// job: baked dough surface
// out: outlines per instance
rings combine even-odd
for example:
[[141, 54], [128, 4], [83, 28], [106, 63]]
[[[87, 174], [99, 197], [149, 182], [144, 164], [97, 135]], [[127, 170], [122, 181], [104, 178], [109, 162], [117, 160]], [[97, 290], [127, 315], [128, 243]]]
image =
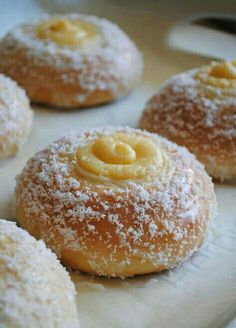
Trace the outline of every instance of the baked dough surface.
[[26, 91], [31, 101], [49, 105], [69, 108], [86, 107], [110, 102], [127, 94], [138, 84], [142, 74], [142, 56], [132, 40], [116, 25], [106, 19], [80, 14], [68, 14], [64, 15], [46, 15], [39, 19], [20, 25], [9, 32], [0, 42], [0, 71], [16, 80]]
[[[202, 166], [187, 150], [176, 145], [159, 136], [131, 128], [105, 127], [67, 135], [60, 139], [31, 158], [19, 177], [15, 193], [16, 197], [15, 209], [17, 218], [21, 225], [38, 238], [42, 238], [58, 255], [64, 263], [73, 268], [99, 275], [112, 276], [127, 276], [165, 270], [173, 267], [191, 255], [203, 241], [206, 232], [215, 214], [216, 202], [212, 183]], [[109, 163], [117, 160], [113, 146], [119, 145], [122, 139], [122, 151], [127, 152], [123, 158], [119, 158], [119, 163]], [[147, 145], [145, 152], [142, 145], [143, 157], [140, 165], [140, 142]], [[107, 148], [100, 148], [105, 139]], [[125, 159], [132, 163], [123, 163]]]
[[165, 82], [157, 93], [149, 100], [143, 113], [140, 123], [140, 127], [149, 131], [160, 134], [175, 142], [180, 145], [187, 147], [206, 167], [209, 174], [218, 179], [223, 180], [236, 179], [236, 69], [235, 62], [214, 62], [201, 68], [185, 72], [174, 76]]

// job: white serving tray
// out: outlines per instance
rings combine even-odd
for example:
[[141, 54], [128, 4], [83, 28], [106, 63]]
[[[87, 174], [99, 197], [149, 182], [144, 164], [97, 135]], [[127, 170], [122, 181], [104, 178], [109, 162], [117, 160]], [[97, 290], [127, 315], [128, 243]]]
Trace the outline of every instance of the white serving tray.
[[[219, 213], [215, 221], [215, 227], [207, 244], [202, 247], [200, 251], [182, 266], [169, 272], [124, 280], [114, 279], [94, 278], [78, 273], [70, 273], [78, 291], [77, 300], [81, 328], [196, 328], [219, 328], [223, 327], [232, 328], [236, 326], [236, 184], [216, 184], [216, 190], [219, 207]], [[18, 156], [0, 163], [0, 218], [12, 218], [11, 211], [11, 203], [15, 182], [14, 178], [19, 173], [30, 156], [62, 134], [74, 130], [80, 130], [86, 127], [109, 124], [137, 126], [138, 121], [146, 101], [158, 87], [163, 80], [176, 73], [208, 62], [209, 59], [168, 49], [165, 44], [165, 37], [173, 21], [173, 17], [181, 9], [170, 6], [173, 14], [164, 8], [154, 11], [159, 7], [152, 4], [152, 10], [141, 6], [140, 0], [138, 7], [125, 6], [125, 2], [105, 0], [91, 1], [79, 1], [67, 0], [65, 6], [65, 1], [27, 0], [16, 1], [0, 0], [0, 31], [1, 35], [18, 22], [35, 17], [45, 11], [53, 12], [78, 11], [107, 17], [120, 24], [123, 28], [136, 42], [144, 54], [145, 66], [144, 78], [138, 89], [126, 98], [109, 105], [90, 109], [71, 111], [64, 111], [34, 107], [35, 111], [35, 119], [33, 131], [27, 144]]]

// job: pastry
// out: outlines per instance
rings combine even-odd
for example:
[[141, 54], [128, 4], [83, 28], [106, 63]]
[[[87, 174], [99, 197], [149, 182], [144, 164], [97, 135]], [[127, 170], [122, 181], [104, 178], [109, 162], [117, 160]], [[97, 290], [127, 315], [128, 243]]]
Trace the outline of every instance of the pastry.
[[49, 105], [73, 108], [90, 106], [110, 102], [128, 93], [139, 81], [142, 71], [142, 58], [137, 48], [129, 38], [118, 26], [107, 20], [96, 17], [79, 14], [45, 16], [32, 22], [16, 27], [5, 36], [0, 43], [0, 71], [10, 76], [18, 82], [27, 92], [32, 101]]
[[0, 75], [0, 159], [6, 158], [15, 155], [18, 150], [23, 144], [26, 140], [29, 134], [32, 125], [33, 113], [29, 105], [29, 101], [23, 89], [19, 87], [16, 83], [9, 78], [1, 74]]
[[141, 118], [140, 127], [149, 131], [160, 134], [175, 142], [180, 145], [186, 146], [190, 151], [194, 153], [201, 162], [204, 163], [209, 174], [213, 177], [221, 180], [236, 179], [236, 61], [231, 62], [213, 62], [209, 65], [174, 76], [163, 85], [159, 92], [150, 99]]
[[78, 328], [78, 324], [75, 300], [75, 290], [68, 274], [51, 251], [45, 247], [44, 242], [36, 240], [25, 231], [17, 227], [15, 223], [4, 220], [0, 220], [0, 318], [0, 328], [7, 328], [13, 327], [22, 328], [56, 328], [64, 327], [73, 328]]
[[178, 146], [157, 135], [130, 128], [104, 127], [71, 134], [63, 137], [31, 158], [18, 178], [15, 193], [15, 215], [20, 225], [37, 238], [42, 238], [57, 254], [63, 263], [72, 268], [93, 274], [106, 276], [123, 277], [160, 271], [174, 267], [195, 252], [203, 241], [206, 232], [215, 213], [216, 201], [212, 182], [201, 164], [184, 148]]

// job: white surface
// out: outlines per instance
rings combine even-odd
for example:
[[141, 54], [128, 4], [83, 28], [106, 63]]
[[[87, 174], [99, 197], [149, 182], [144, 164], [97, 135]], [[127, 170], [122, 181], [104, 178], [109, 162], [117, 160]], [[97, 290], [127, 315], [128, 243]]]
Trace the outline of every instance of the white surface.
[[[201, 26], [192, 25], [190, 22], [181, 22], [183, 23], [176, 24], [171, 30], [168, 36], [167, 43], [169, 46], [180, 50], [192, 53], [197, 53], [211, 58], [233, 60], [236, 58], [236, 36], [228, 33]], [[194, 42], [191, 41], [194, 40]]]
[[[236, 184], [229, 185], [216, 185], [216, 190], [219, 207], [219, 214], [215, 221], [215, 229], [212, 234], [211, 240], [196, 255], [183, 265], [170, 272], [125, 280], [93, 278], [77, 273], [72, 274], [78, 290], [78, 309], [82, 328], [177, 328], [194, 327], [199, 328], [212, 327], [217, 328], [226, 327], [231, 328], [235, 327], [236, 299]], [[118, 22], [137, 43], [144, 54], [145, 62], [145, 72], [143, 81], [139, 88], [129, 96], [117, 102], [110, 105], [78, 111], [61, 111], [53, 109], [35, 109], [35, 124], [29, 141], [18, 156], [0, 164], [0, 218], [11, 218], [11, 201], [15, 183], [14, 178], [22, 169], [27, 159], [34, 153], [63, 133], [69, 131], [97, 125], [111, 124], [136, 126], [142, 110], [147, 99], [157, 88], [163, 80], [173, 74], [207, 62], [207, 60], [193, 55], [170, 51], [164, 44], [164, 37], [177, 13], [182, 8], [172, 8], [173, 16], [161, 3], [159, 11], [142, 10], [140, 0], [137, 10], [131, 6], [124, 7], [124, 2], [104, 0], [92, 1], [68, 1], [69, 5], [65, 6], [63, 1], [40, 1], [20, 0], [14, 1], [0, 0], [0, 16], [1, 34], [18, 22], [34, 17], [45, 10], [58, 12], [76, 10], [86, 13], [91, 13], [106, 17]], [[185, 6], [183, 10], [188, 11]]]

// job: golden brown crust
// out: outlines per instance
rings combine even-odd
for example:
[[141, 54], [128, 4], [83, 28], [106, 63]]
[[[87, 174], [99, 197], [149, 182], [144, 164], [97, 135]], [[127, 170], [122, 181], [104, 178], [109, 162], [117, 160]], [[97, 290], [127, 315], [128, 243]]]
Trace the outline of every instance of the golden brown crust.
[[[141, 56], [137, 49], [130, 39], [116, 26], [108, 21], [85, 15], [77, 15], [65, 15], [59, 17], [76, 17], [87, 20], [99, 26], [101, 34], [105, 37], [106, 45], [90, 52], [81, 52], [78, 50], [72, 50], [57, 47], [53, 42], [47, 44], [33, 36], [31, 30], [37, 22], [30, 24], [21, 26], [6, 35], [0, 43], [0, 71], [16, 80], [26, 91], [31, 100], [35, 102], [54, 106], [74, 108], [79, 107], [85, 107], [110, 102], [130, 92], [136, 85], [140, 78], [142, 70], [142, 61]], [[112, 39], [117, 39], [117, 44]]]
[[[87, 93], [87, 89], [80, 86], [79, 79], [79, 72], [75, 70], [67, 68], [60, 68], [51, 66], [46, 63], [42, 66], [32, 65], [32, 59], [27, 57], [24, 51], [13, 53], [9, 59], [9, 53], [2, 54], [1, 57], [0, 70], [15, 80], [26, 90], [29, 97], [33, 102], [53, 106], [74, 108], [79, 107], [86, 107], [110, 102], [114, 100], [114, 95], [111, 90], [94, 90], [85, 97], [81, 96]], [[130, 81], [129, 88], [125, 89], [121, 84], [116, 97], [120, 97], [133, 88], [137, 81]], [[67, 75], [67, 80], [63, 79]], [[90, 70], [89, 66], [86, 70]], [[117, 80], [117, 85], [120, 83]], [[71, 83], [67, 81], [72, 81]]]
[[158, 93], [149, 100], [143, 113], [140, 123], [141, 128], [164, 136], [170, 140], [178, 144], [186, 147], [197, 156], [200, 161], [205, 164], [206, 168], [210, 175], [221, 180], [236, 178], [236, 127], [235, 123], [236, 107], [236, 95], [235, 90], [229, 90], [233, 93], [226, 95], [224, 94], [225, 90], [204, 85], [202, 82], [195, 79], [196, 69], [176, 76], [167, 81]]
[[[160, 271], [174, 267], [192, 254], [201, 245], [212, 218], [215, 214], [216, 202], [212, 183], [200, 164], [186, 151], [160, 137], [129, 128], [106, 128], [88, 131], [84, 133], [65, 137], [38, 154], [29, 161], [19, 178], [16, 190], [16, 202], [15, 209], [19, 224], [36, 237], [44, 239], [47, 245], [55, 251], [64, 263], [72, 268], [98, 275], [122, 277]], [[71, 156], [80, 144], [93, 139], [102, 134], [111, 134], [118, 131], [145, 136], [153, 140], [166, 151], [173, 166], [171, 175], [157, 178], [144, 182], [129, 181], [123, 186], [117, 186], [97, 183], [81, 176], [73, 176], [72, 167], [76, 164]], [[58, 160], [62, 153], [70, 157], [70, 162]]]

